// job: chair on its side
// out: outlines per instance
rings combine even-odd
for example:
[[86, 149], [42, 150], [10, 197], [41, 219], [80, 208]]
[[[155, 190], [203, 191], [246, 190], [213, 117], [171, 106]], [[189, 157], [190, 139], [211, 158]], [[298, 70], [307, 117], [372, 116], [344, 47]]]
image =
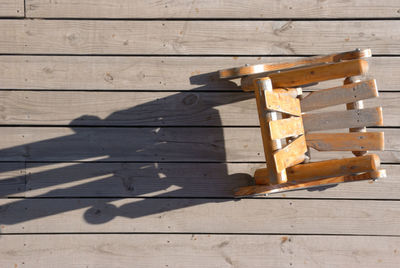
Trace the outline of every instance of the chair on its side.
[[[366, 73], [368, 69], [368, 63], [362, 59], [371, 56], [370, 50], [358, 50], [353, 51], [317, 57], [312, 57], [292, 62], [284, 63], [255, 65], [223, 70], [219, 72], [221, 78], [229, 79], [241, 77], [241, 88], [246, 91], [254, 91], [260, 124], [261, 134], [267, 167], [256, 170], [254, 175], [256, 185], [242, 187], [235, 192], [235, 196], [243, 196], [274, 193], [296, 189], [320, 186], [355, 181], [381, 178], [386, 176], [385, 170], [381, 170], [379, 157], [374, 154], [367, 154], [367, 150], [384, 150], [384, 132], [367, 132], [366, 127], [383, 125], [382, 107], [363, 108], [363, 100], [378, 97], [378, 92], [375, 80], [359, 81], [355, 77]], [[351, 157], [314, 162], [310, 162], [310, 148], [320, 151], [352, 151], [355, 157]], [[340, 78], [344, 78], [343, 84], [339, 86], [303, 94], [302, 86]], [[346, 109], [341, 111], [313, 111], [346, 103]], [[349, 132], [329, 132], [323, 133], [319, 131], [330, 131], [336, 129], [349, 129]]]

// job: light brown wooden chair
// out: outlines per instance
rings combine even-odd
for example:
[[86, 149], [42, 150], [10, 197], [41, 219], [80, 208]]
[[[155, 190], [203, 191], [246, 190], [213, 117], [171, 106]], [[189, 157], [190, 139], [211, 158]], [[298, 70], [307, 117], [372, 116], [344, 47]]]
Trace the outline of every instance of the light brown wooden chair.
[[[363, 108], [363, 99], [379, 97], [375, 80], [359, 81], [354, 77], [366, 74], [369, 64], [362, 58], [371, 57], [371, 50], [358, 50], [323, 56], [306, 58], [298, 61], [284, 63], [255, 65], [223, 70], [219, 72], [220, 78], [229, 79], [241, 77], [241, 88], [246, 91], [254, 91], [256, 101], [267, 168], [257, 169], [254, 175], [256, 185], [239, 188], [235, 193], [236, 197], [260, 194], [267, 194], [297, 189], [355, 181], [381, 178], [386, 176], [385, 171], [380, 169], [380, 161], [378, 156], [374, 154], [365, 154], [370, 150], [384, 150], [384, 132], [367, 132], [365, 127], [374, 126], [381, 126], [383, 122], [381, 107]], [[328, 160], [316, 162], [310, 162], [310, 148], [320, 151], [352, 151], [355, 157]], [[303, 94], [302, 86], [345, 77], [343, 84], [339, 86]], [[313, 111], [346, 103], [346, 110], [322, 111]], [[336, 129], [349, 129], [349, 132], [332, 132], [323, 133], [319, 131], [330, 131]]]

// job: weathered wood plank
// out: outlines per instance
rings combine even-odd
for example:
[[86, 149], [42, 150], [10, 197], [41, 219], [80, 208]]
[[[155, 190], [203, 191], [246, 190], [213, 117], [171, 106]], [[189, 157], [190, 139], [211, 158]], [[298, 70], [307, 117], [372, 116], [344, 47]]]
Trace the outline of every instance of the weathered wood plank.
[[[1, 196], [10, 195], [32, 197], [132, 197], [152, 197], [156, 196], [175, 197], [232, 197], [234, 189], [255, 183], [252, 177], [256, 169], [263, 168], [266, 164], [218, 163], [117, 163], [27, 163], [26, 192], [17, 191], [13, 188], [7, 192], [4, 188]], [[344, 184], [340, 184], [334, 187], [317, 188], [271, 195], [270, 197], [321, 198], [350, 198], [373, 199], [400, 199], [400, 165], [382, 165], [381, 168], [387, 170], [388, 177], [377, 181], [367, 181]], [[9, 182], [19, 182], [15, 175]], [[6, 165], [0, 162], [0, 166]]]
[[18, 196], [21, 197], [25, 196], [26, 184], [26, 176], [25, 163], [0, 163], [0, 197]]
[[320, 234], [399, 235], [400, 208], [397, 201], [355, 200], [317, 200], [273, 199], [203, 199], [167, 198], [143, 199], [139, 198], [119, 199], [55, 199], [23, 199], [1, 200], [0, 221], [3, 234], [16, 233], [43, 233], [120, 232], [225, 233], [245, 233], [270, 234], [275, 233]]
[[0, 17], [24, 17], [24, 0], [1, 0], [0, 3]]
[[351, 50], [357, 47], [370, 47], [374, 54], [400, 54], [400, 21], [395, 20], [381, 21], [364, 20], [360, 21], [188, 21], [122, 21], [112, 20], [108, 21], [96, 20], [2, 20], [0, 24], [0, 53], [59, 54], [104, 54], [191, 55], [262, 55], [269, 54], [282, 55], [311, 54], [322, 54], [339, 52]]
[[[218, 79], [216, 72], [221, 69], [249, 64], [284, 62], [299, 59], [298, 57], [166, 57], [141, 57], [63, 56], [0, 56], [0, 89], [45, 89], [56, 90], [60, 89], [107, 90], [203, 90], [241, 90], [235, 83]], [[368, 76], [376, 79], [379, 90], [399, 90], [400, 76], [396, 75], [400, 70], [400, 57], [375, 57], [369, 59], [370, 70]], [[329, 81], [307, 89], [307, 90], [320, 89], [342, 85], [344, 81]]]
[[[26, 91], [0, 91], [0, 124], [61, 125], [112, 126], [259, 126], [259, 121], [257, 115], [257, 109], [254, 94], [241, 92], [115, 92], [66, 92], [58, 91], [54, 92]], [[400, 100], [400, 93], [394, 92], [381, 93], [379, 98], [364, 101], [366, 107], [383, 106], [383, 117], [385, 126], [400, 127], [400, 108], [398, 104]], [[344, 105], [329, 108], [323, 111], [332, 111], [345, 110]]]
[[394, 0], [386, 1], [384, 4], [378, 5], [373, 1], [363, 1], [359, 0], [348, 3], [339, 0], [323, 2], [317, 2], [310, 0], [299, 2], [291, 0], [287, 0], [278, 2], [271, 0], [267, 1], [253, 0], [244, 2], [240, 1], [220, 1], [216, 2], [211, 0], [196, 2], [190, 2], [182, 0], [178, 1], [148, 1], [140, 2], [125, 0], [115, 0], [111, 2], [104, 0], [98, 0], [94, 2], [90, 0], [59, 0], [55, 2], [49, 2], [45, 0], [27, 0], [27, 17], [76, 18], [230, 18], [235, 19], [240, 18], [244, 19], [248, 18], [261, 19], [286, 18], [388, 18], [399, 17], [398, 6], [398, 2]]
[[[0, 157], [2, 161], [91, 161], [95, 159], [105, 161], [155, 161], [168, 162], [172, 161], [187, 162], [234, 162], [265, 161], [262, 147], [261, 136], [259, 128], [206, 128], [180, 128], [140, 127], [116, 128], [112, 127], [102, 128], [96, 128], [78, 127], [74, 128], [60, 127], [3, 127], [0, 143]], [[399, 129], [385, 129], [385, 151], [377, 153], [383, 161], [392, 163], [400, 160], [400, 150]], [[314, 161], [351, 156], [351, 152], [319, 152], [311, 155]]]
[[[67, 163], [26, 163], [26, 171], [23, 163], [0, 163], [0, 197], [14, 196], [19, 197], [151, 197], [159, 196], [172, 197], [232, 197], [234, 189], [254, 183], [252, 177], [256, 169], [263, 168], [266, 164], [240, 163], [106, 163]], [[344, 184], [332, 187], [289, 192], [271, 195], [271, 197], [320, 198], [350, 198], [373, 199], [400, 199], [400, 165], [384, 165], [380, 167], [387, 170], [388, 177], [374, 182], [369, 181]]]
[[[229, 267], [233, 265], [239, 267], [329, 267], [334, 266], [357, 267], [397, 267], [400, 259], [398, 246], [400, 242], [399, 237], [343, 236], [270, 235], [226, 235], [192, 234], [121, 234], [93, 235], [89, 234], [71, 235], [67, 234], [57, 235], [43, 235], [32, 235], [0, 236], [5, 246], [0, 250], [0, 266], [5, 267], [18, 267], [22, 266], [33, 267], [97, 267], [101, 268], [116, 267], [127, 267], [133, 265], [141, 267]], [[34, 253], [40, 251], [40, 258]]]

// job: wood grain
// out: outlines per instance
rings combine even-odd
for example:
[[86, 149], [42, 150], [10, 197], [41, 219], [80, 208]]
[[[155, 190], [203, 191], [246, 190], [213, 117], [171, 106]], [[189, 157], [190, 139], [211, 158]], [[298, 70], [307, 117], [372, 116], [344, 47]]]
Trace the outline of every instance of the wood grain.
[[0, 53], [59, 54], [73, 54], [80, 55], [85, 54], [140, 55], [289, 55], [320, 54], [333, 53], [352, 50], [358, 47], [369, 47], [375, 55], [383, 54], [388, 55], [400, 54], [400, 21], [394, 20], [382, 21], [376, 20], [346, 21], [202, 21], [165, 21], [69, 20], [2, 20], [0, 24]]
[[304, 234], [337, 234], [380, 235], [400, 235], [398, 224], [400, 218], [400, 209], [397, 201], [357, 200], [322, 200], [268, 199], [215, 199], [157, 198], [153, 199], [131, 198], [118, 200], [114, 199], [76, 199], [72, 198], [64, 199], [57, 199], [20, 199], [0, 200], [0, 222], [3, 234], [20, 233], [83, 233], [136, 232], [201, 233], [234, 233], [271, 234], [275, 233]]
[[[1, 240], [7, 245], [7, 250], [0, 251], [0, 265], [4, 267], [22, 266], [47, 268], [56, 266], [61, 268], [80, 267], [97, 267], [101, 268], [116, 267], [127, 267], [133, 265], [140, 267], [226, 267], [234, 265], [238, 267], [304, 267], [326, 267], [333, 263], [338, 266], [357, 267], [396, 267], [400, 260], [398, 249], [400, 241], [399, 237], [343, 236], [270, 235], [226, 235], [192, 234], [115, 234], [99, 235], [83, 234], [75, 235], [71, 234], [51, 235], [33, 235], [1, 236]], [[40, 258], [36, 255], [32, 252], [40, 252]], [[71, 261], [59, 262], [67, 259]], [[10, 254], [17, 251], [19, 254]]]
[[24, 17], [24, 0], [1, 0], [0, 3], [0, 17]]
[[[243, 128], [239, 127], [213, 128], [201, 127], [203, 128], [140, 127], [116, 128], [112, 127], [102, 128], [75, 127], [77, 128], [57, 127], [3, 127], [0, 143], [0, 156], [2, 161], [88, 161], [99, 160], [107, 162], [112, 161], [154, 161], [169, 162], [173, 161], [184, 162], [240, 162], [265, 161], [262, 148], [261, 136], [259, 128]], [[385, 139], [386, 151], [377, 153], [383, 161], [391, 163], [398, 162], [400, 158], [400, 152], [399, 129], [385, 129]], [[312, 158], [314, 161], [351, 156], [350, 152], [312, 152]], [[369, 131], [381, 131], [381, 129], [372, 129]]]
[[271, 0], [267, 1], [253, 0], [244, 2], [236, 0], [234, 1], [219, 1], [217, 2], [209, 0], [197, 2], [190, 2], [182, 0], [176, 1], [143, 1], [115, 0], [111, 2], [104, 0], [90, 1], [92, 0], [59, 0], [55, 2], [49, 2], [45, 0], [27, 0], [27, 17], [39, 17], [86, 18], [228, 18], [235, 19], [239, 18], [244, 19], [248, 18], [259, 19], [288, 18], [376, 18], [399, 17], [398, 6], [398, 2], [394, 0], [387, 1], [383, 4], [379, 5], [372, 1], [363, 1], [359, 0], [349, 3], [338, 0], [324, 2], [324, 1], [317, 2], [309, 0], [300, 2], [292, 0], [286, 0], [278, 2]]
[[[237, 67], [246, 64], [254, 64], [284, 62], [299, 59], [299, 57], [159, 57], [137, 57], [71, 56], [25, 56], [0, 56], [0, 89], [35, 89], [58, 90], [68, 89], [79, 90], [155, 90], [159, 91], [166, 90], [210, 90], [214, 91], [233, 90], [242, 91], [237, 85], [241, 82], [236, 80], [232, 82], [226, 80], [218, 79], [217, 71], [224, 68]], [[396, 74], [400, 72], [400, 57], [373, 57], [368, 60], [370, 69], [368, 76], [377, 80], [377, 85], [380, 91], [399, 91], [400, 77]], [[305, 90], [325, 89], [331, 87], [342, 86], [343, 80], [326, 82], [315, 86], [305, 88]]]
[[[257, 109], [254, 94], [241, 92], [114, 92], [104, 92], [22, 91], [0, 91], [0, 124], [5, 125], [10, 124], [92, 126], [259, 126], [259, 121], [257, 115]], [[394, 92], [380, 93], [380, 97], [364, 101], [366, 107], [383, 106], [383, 120], [385, 126], [400, 127], [400, 108], [398, 104], [400, 100], [400, 93]], [[342, 105], [328, 108], [320, 111], [344, 111], [346, 107]]]

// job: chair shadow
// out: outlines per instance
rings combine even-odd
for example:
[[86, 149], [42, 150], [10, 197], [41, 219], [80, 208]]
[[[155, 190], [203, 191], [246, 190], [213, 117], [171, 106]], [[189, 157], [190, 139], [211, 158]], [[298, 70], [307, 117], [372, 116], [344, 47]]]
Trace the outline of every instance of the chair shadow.
[[[71, 121], [69, 125], [73, 132], [72, 134], [0, 150], [0, 159], [23, 159], [28, 174], [20, 174], [0, 181], [0, 197], [23, 196], [36, 191], [34, 203], [30, 198], [8, 202], [0, 207], [0, 225], [11, 225], [82, 208], [87, 208], [84, 217], [87, 222], [93, 224], [105, 223], [118, 216], [132, 219], [158, 213], [211, 202], [225, 202], [232, 199], [232, 189], [250, 184], [251, 176], [244, 173], [228, 174], [226, 154], [221, 118], [216, 107], [253, 98], [252, 94], [236, 93], [239, 89], [235, 83], [216, 79], [216, 72], [190, 77], [191, 84], [196, 85], [195, 89], [174, 94], [113, 113], [104, 119], [89, 115], [84, 115]], [[118, 207], [114, 206], [111, 202], [128, 197], [146, 197]], [[19, 164], [1, 165], [0, 174], [18, 170]], [[46, 197], [86, 197], [75, 202], [61, 198], [56, 202]], [[212, 170], [206, 170], [196, 167], [196, 162], [203, 162]], [[168, 206], [156, 199], [169, 197]], [[213, 91], [212, 98], [204, 98], [206, 91]], [[82, 162], [83, 159], [100, 159], [93, 162]], [[198, 198], [186, 199], [180, 198], [198, 196]], [[211, 197], [224, 197], [229, 199], [213, 198]]]
[[[190, 77], [190, 82], [197, 87], [191, 90], [174, 94], [110, 114], [107, 118], [103, 119], [90, 115], [84, 115], [71, 121], [69, 125], [73, 134], [8, 148], [0, 150], [0, 159], [23, 159], [28, 174], [19, 174], [9, 178], [0, 180], [0, 197], [15, 196], [23, 197], [25, 193], [39, 192], [30, 195], [36, 199], [19, 199], [0, 206], [0, 225], [11, 225], [78, 209], [85, 209], [84, 218], [89, 224], [98, 224], [107, 222], [118, 216], [132, 219], [145, 216], [208, 203], [231, 201], [234, 188], [251, 184], [253, 180], [248, 173], [228, 173], [227, 161], [221, 117], [216, 107], [254, 98], [252, 93], [237, 93], [241, 90], [234, 82], [217, 79], [217, 73], [213, 72]], [[0, 166], [0, 174], [21, 169], [21, 162]], [[139, 198], [118, 207], [111, 202], [130, 197]], [[309, 191], [324, 191], [327, 187], [311, 188]], [[198, 167], [198, 162], [207, 167], [208, 171]], [[159, 202], [159, 198], [168, 198], [168, 202]], [[205, 98], [206, 92], [212, 92], [212, 97]], [[81, 160], [94, 159], [91, 163]]]

